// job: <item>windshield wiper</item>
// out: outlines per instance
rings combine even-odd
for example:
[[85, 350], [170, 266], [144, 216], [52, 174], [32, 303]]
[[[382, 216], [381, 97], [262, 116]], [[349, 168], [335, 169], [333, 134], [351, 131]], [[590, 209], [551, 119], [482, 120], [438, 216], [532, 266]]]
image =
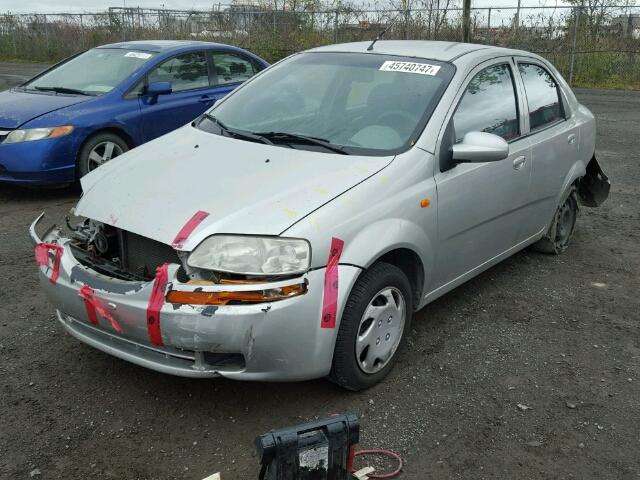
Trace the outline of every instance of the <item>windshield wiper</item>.
[[43, 87], [36, 86], [35, 89], [41, 91], [52, 91], [56, 93], [69, 94], [76, 94], [88, 96], [95, 96], [88, 92], [82, 90], [64, 87], [55, 87], [51, 86]]
[[275, 143], [281, 142], [282, 143], [297, 143], [315, 145], [320, 146], [328, 150], [345, 155], [349, 155], [349, 153], [345, 151], [343, 147], [333, 144], [327, 140], [321, 138], [299, 134], [284, 132], [263, 132], [255, 134], [268, 139], [271, 140]]
[[209, 120], [213, 122], [224, 132], [228, 134], [233, 137], [243, 138], [264, 143], [269, 145], [273, 145], [273, 142], [266, 138], [258, 134], [253, 133], [240, 130], [237, 130], [227, 126], [219, 120], [214, 116], [208, 113], [204, 113], [203, 116]]

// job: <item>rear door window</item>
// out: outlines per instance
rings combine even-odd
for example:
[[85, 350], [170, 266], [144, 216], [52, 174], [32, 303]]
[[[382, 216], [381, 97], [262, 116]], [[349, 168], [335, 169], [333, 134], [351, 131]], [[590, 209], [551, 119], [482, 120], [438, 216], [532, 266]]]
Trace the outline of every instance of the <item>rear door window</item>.
[[539, 65], [526, 63], [519, 63], [519, 69], [523, 82], [528, 104], [530, 129], [531, 131], [542, 128], [563, 119], [563, 111], [557, 84], [553, 77], [543, 68]]
[[499, 136], [508, 141], [519, 136], [519, 125], [517, 103], [514, 83], [510, 67], [506, 64], [500, 64], [486, 68], [478, 73], [470, 82], [463, 96], [453, 117], [453, 125], [455, 133], [455, 142], [460, 143], [466, 133], [473, 131], [491, 133]]
[[253, 62], [242, 56], [233, 53], [225, 52], [213, 52], [213, 61], [218, 85], [222, 85], [227, 84], [244, 82], [260, 71]]
[[171, 83], [173, 93], [177, 92], [205, 87], [209, 87], [209, 77], [207, 60], [204, 52], [190, 52], [190, 53], [179, 55], [164, 62], [151, 71], [148, 76], [148, 83], [159, 82], [167, 82]]

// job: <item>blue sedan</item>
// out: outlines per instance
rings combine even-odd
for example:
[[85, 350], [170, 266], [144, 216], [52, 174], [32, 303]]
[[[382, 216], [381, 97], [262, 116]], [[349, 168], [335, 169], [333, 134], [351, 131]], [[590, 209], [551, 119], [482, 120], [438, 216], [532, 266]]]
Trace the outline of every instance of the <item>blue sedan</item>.
[[189, 41], [137, 41], [100, 46], [65, 60], [18, 87], [0, 93], [0, 181], [28, 185], [60, 184], [72, 182], [107, 161], [142, 143], [149, 141], [191, 121], [235, 88], [268, 65], [264, 60], [244, 50], [223, 44]]

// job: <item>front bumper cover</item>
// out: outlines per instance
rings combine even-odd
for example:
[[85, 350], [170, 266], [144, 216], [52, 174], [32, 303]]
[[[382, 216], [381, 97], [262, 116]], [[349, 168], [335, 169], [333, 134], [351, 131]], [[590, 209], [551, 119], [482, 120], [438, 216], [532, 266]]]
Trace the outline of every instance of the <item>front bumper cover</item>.
[[[42, 288], [56, 308], [58, 320], [69, 333], [85, 343], [114, 356], [157, 371], [187, 377], [225, 377], [234, 379], [270, 381], [295, 381], [322, 377], [329, 374], [338, 325], [331, 329], [320, 327], [324, 274], [324, 268], [311, 271], [298, 278], [259, 285], [260, 289], [276, 288], [307, 281], [307, 292], [303, 295], [269, 303], [213, 306], [177, 305], [164, 302], [160, 310], [162, 346], [152, 345], [147, 327], [147, 310], [154, 282], [131, 282], [110, 278], [82, 265], [74, 257], [66, 239], [57, 228], [49, 229], [41, 240], [35, 229], [42, 215], [30, 227], [31, 236], [36, 245], [44, 242], [61, 247], [56, 282], [51, 281], [51, 266], [41, 265], [39, 269]], [[223, 285], [197, 286], [181, 283], [176, 276], [179, 265], [168, 266], [168, 289], [190, 291], [197, 289], [208, 291], [256, 289], [256, 285]], [[339, 271], [338, 319], [347, 296], [360, 270], [356, 267], [341, 265]], [[106, 314], [98, 316], [98, 325], [91, 324], [85, 302], [79, 291], [86, 285], [91, 288]]]

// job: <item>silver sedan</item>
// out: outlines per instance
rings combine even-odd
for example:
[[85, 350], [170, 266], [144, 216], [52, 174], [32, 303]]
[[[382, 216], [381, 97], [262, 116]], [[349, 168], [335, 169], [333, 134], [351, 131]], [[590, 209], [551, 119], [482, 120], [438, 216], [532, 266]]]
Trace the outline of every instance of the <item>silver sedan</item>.
[[473, 44], [412, 41], [378, 41], [328, 46], [293, 55], [260, 73], [190, 124], [116, 158], [82, 179], [83, 195], [75, 209], [76, 221], [39, 233], [38, 218], [31, 227], [42, 285], [55, 307], [60, 324], [72, 335], [97, 349], [154, 370], [182, 376], [271, 381], [300, 380], [327, 376], [343, 387], [355, 390], [369, 387], [386, 377], [410, 331], [413, 312], [526, 246], [557, 255], [569, 246], [580, 204], [595, 207], [607, 198], [610, 184], [595, 159], [595, 124], [593, 115], [580, 104], [560, 74], [548, 61], [531, 53]]

